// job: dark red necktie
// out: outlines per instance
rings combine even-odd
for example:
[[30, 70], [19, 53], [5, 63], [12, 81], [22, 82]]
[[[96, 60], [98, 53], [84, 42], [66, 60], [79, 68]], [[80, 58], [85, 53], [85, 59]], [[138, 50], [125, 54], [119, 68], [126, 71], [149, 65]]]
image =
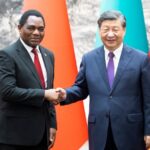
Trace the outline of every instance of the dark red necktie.
[[32, 51], [34, 55], [34, 64], [40, 79], [42, 87], [45, 88], [45, 83], [43, 74], [42, 70], [39, 59], [37, 51], [38, 50], [34, 48]]

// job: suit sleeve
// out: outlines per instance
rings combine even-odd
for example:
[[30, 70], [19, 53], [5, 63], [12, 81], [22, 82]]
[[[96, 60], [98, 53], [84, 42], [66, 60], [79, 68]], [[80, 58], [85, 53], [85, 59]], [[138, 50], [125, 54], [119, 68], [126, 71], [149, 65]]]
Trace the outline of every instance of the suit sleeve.
[[49, 105], [49, 128], [53, 128], [57, 129], [57, 124], [56, 115], [56, 111], [54, 106], [50, 101], [48, 105]]
[[[49, 114], [50, 118], [49, 116], [50, 120], [50, 126], [49, 124], [50, 128], [54, 128], [57, 129], [56, 113], [56, 111], [54, 106], [51, 102], [47, 102], [49, 103]], [[54, 71], [55, 73], [54, 68], [55, 68], [54, 64], [55, 64], [54, 56], [51, 52], [50, 55], [50, 59], [52, 63], [53, 67], [53, 71], [51, 72], [53, 72], [52, 81], [52, 87], [53, 89], [54, 77]]]
[[80, 65], [80, 69], [75, 81], [75, 82], [73, 86], [67, 89], [66, 88], [67, 94], [67, 99], [61, 102], [61, 106], [62, 105], [73, 103], [77, 101], [85, 99], [88, 95], [88, 88], [86, 78], [86, 69], [85, 56], [83, 56], [82, 61]]
[[142, 72], [142, 86], [143, 94], [144, 102], [143, 100], [144, 106], [144, 122], [145, 128], [144, 126], [145, 132], [144, 130], [145, 134], [146, 135], [150, 135], [150, 58], [147, 57], [146, 62], [145, 60], [144, 66]]
[[41, 107], [43, 103], [44, 94], [44, 90], [43, 89], [39, 89], [21, 88], [17, 87], [17, 83], [16, 78], [17, 74], [16, 73], [15, 61], [4, 51], [0, 51], [0, 87], [0, 91], [1, 99], [4, 101], [15, 103], [25, 104], [28, 105], [32, 105], [37, 107]]

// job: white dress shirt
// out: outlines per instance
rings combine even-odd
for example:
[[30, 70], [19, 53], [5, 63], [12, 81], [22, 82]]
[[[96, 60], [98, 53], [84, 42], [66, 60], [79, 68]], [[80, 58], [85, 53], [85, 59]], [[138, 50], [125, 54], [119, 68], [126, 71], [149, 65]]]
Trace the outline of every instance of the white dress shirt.
[[[41, 53], [39, 49], [39, 46], [36, 47], [39, 59], [43, 74], [45, 83], [45, 87], [47, 87], [47, 74], [45, 66]], [[33, 48], [29, 46], [20, 38], [20, 40], [23, 45], [29, 54], [34, 64], [34, 53], [32, 51]]]
[[[118, 66], [122, 51], [123, 47], [123, 42], [120, 46], [120, 47], [113, 51], [114, 55], [113, 59], [114, 63], [114, 77], [116, 74]], [[105, 57], [106, 67], [106, 69], [108, 64], [109, 58], [109, 56], [108, 55], [110, 51], [104, 46]]]

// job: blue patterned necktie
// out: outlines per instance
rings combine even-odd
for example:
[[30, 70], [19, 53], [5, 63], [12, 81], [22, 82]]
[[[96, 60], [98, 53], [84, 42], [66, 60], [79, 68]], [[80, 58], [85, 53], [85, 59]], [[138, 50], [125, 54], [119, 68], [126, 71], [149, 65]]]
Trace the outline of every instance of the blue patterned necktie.
[[109, 61], [107, 67], [107, 71], [109, 82], [110, 87], [112, 87], [114, 79], [114, 60], [113, 62], [114, 53], [113, 52], [109, 52], [108, 57], [109, 55]]

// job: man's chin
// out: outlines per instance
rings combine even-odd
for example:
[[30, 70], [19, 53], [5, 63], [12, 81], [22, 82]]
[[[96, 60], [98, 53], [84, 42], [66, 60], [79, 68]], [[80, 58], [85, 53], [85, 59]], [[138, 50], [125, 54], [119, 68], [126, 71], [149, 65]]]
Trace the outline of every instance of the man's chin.
[[115, 48], [120, 47], [114, 42], [110, 43], [108, 43], [107, 42], [106, 47], [108, 47], [112, 49], [117, 49]]
[[41, 43], [38, 42], [34, 42], [30, 43], [31, 48], [32, 47], [35, 47]]

